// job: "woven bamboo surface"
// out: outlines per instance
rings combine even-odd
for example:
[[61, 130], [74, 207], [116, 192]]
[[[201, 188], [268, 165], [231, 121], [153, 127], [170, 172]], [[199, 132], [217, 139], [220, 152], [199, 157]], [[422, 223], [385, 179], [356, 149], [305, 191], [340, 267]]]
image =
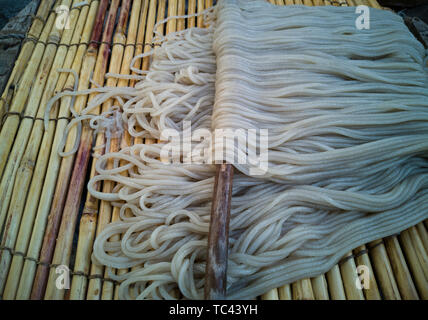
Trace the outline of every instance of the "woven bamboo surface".
[[[42, 122], [47, 101], [56, 93], [73, 89], [74, 79], [70, 74], [57, 72], [58, 68], [72, 68], [79, 73], [79, 90], [95, 86], [88, 81], [92, 77], [96, 83], [112, 86], [134, 85], [126, 80], [104, 79], [105, 72], [129, 74], [129, 65], [133, 56], [151, 49], [153, 30], [156, 22], [170, 16], [198, 13], [212, 5], [213, 0], [89, 0], [86, 5], [72, 8], [81, 1], [61, 0], [42, 0], [0, 102], [1, 131], [0, 136], [0, 231], [2, 229], [0, 251], [0, 297], [6, 299], [118, 299], [118, 283], [110, 279], [103, 268], [91, 264], [91, 254], [94, 237], [108, 222], [118, 219], [118, 211], [105, 202], [96, 200], [88, 194], [85, 186], [89, 177], [95, 174], [90, 148], [92, 142], [102, 145], [105, 137], [99, 133], [93, 142], [90, 130], [83, 131], [81, 147], [76, 155], [62, 159], [56, 153], [59, 141], [70, 118], [69, 109], [71, 98], [64, 98], [51, 114], [48, 130], [44, 130]], [[260, 299], [285, 300], [316, 299], [355, 299], [359, 300], [394, 299], [428, 299], [428, 220], [398, 234], [369, 243], [353, 250], [328, 272], [315, 278], [305, 279], [267, 292]], [[376, 1], [366, 0], [270, 0], [277, 5], [297, 4], [346, 6], [365, 5], [381, 8]], [[171, 20], [157, 28], [159, 32], [166, 33], [194, 26], [203, 26], [203, 18], [199, 16], [185, 19]], [[70, 290], [58, 290], [55, 285], [58, 275], [54, 272], [59, 265], [69, 266], [71, 275]], [[67, 28], [60, 30], [55, 27], [59, 16], [55, 9], [59, 4], [71, 8]], [[358, 266], [367, 266], [370, 275], [361, 290], [356, 284]], [[111, 151], [134, 141], [126, 134], [122, 141], [112, 141]], [[87, 97], [78, 97], [75, 106], [77, 111], [86, 105]], [[106, 183], [100, 187], [106, 192], [114, 186]], [[67, 146], [74, 140], [76, 132], [71, 131]], [[150, 61], [144, 58], [141, 67], [147, 69]], [[101, 108], [106, 111], [111, 105], [112, 101], [107, 101]], [[133, 143], [153, 142], [137, 140]]]

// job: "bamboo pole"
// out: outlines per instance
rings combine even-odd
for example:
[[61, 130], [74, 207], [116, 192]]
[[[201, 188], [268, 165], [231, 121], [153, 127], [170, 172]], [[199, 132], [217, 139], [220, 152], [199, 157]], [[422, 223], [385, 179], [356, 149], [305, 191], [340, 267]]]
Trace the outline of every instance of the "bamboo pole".
[[[33, 118], [36, 114], [39, 103], [56, 51], [59, 40], [60, 34], [53, 26], [55, 17], [55, 14], [51, 14], [45, 29], [40, 39], [44, 42], [48, 41], [53, 43], [47, 45], [45, 50], [45, 44], [39, 43], [36, 47], [35, 52], [26, 69], [18, 93], [12, 103], [10, 111], [20, 113], [24, 111], [24, 115], [30, 118], [25, 118], [20, 121], [20, 117], [16, 115], [7, 117], [0, 134], [0, 166], [0, 177], [2, 177], [0, 188], [2, 192], [0, 195], [0, 204], [9, 203], [11, 192], [11, 185], [13, 185], [13, 178], [16, 174], [19, 162], [22, 155], [22, 149], [25, 148], [30, 130], [33, 123]], [[6, 215], [5, 209], [0, 212], [0, 230], [2, 229]], [[70, 5], [70, 0], [63, 0], [63, 4]], [[39, 64], [41, 64], [34, 80], [34, 75]], [[30, 94], [26, 103], [28, 92]]]
[[384, 299], [391, 300], [400, 300], [401, 298], [395, 278], [392, 269], [391, 265], [386, 252], [385, 247], [382, 240], [377, 240], [369, 243], [369, 253], [372, 263], [375, 274]]
[[[46, 263], [50, 263], [51, 261], [56, 238], [58, 233], [58, 229], [62, 214], [66, 192], [68, 188], [70, 179], [70, 171], [73, 163], [74, 157], [68, 157], [63, 159], [60, 170], [55, 191], [55, 195], [53, 200], [43, 241], [43, 245], [40, 254], [40, 260]], [[31, 296], [32, 299], [41, 299], [45, 289], [47, 275], [49, 271], [47, 265], [38, 265], [36, 276], [33, 282], [33, 288]], [[99, 54], [101, 57], [95, 70], [94, 81], [102, 81], [105, 70], [106, 59], [108, 55], [108, 44], [102, 44], [100, 48], [105, 48]], [[95, 61], [95, 57], [97, 53], [97, 43], [91, 41], [84, 63], [91, 67]], [[75, 130], [72, 136], [70, 133], [67, 139], [66, 150], [69, 150], [72, 145], [74, 145], [74, 140], [76, 136]], [[76, 104], [79, 108], [83, 108], [86, 104], [87, 97], [81, 99], [77, 99]], [[102, 24], [97, 24], [93, 36], [99, 36], [99, 32], [101, 32]], [[110, 41], [110, 39], [105, 38], [102, 40]], [[90, 70], [81, 70], [85, 72]], [[111, 25], [108, 26], [112, 29]]]
[[393, 272], [397, 281], [397, 285], [399, 289], [402, 298], [406, 300], [415, 300], [419, 299], [419, 297], [411, 275], [407, 265], [398, 240], [396, 236], [392, 237], [388, 237], [384, 239], [385, 246], [387, 251]]
[[[205, 8], [205, 1], [203, 0], [198, 0], [197, 3], [197, 13], [199, 14], [203, 12]], [[199, 28], [203, 28], [204, 26], [203, 20], [203, 16], [202, 15], [198, 15], [197, 18], [197, 27]]]
[[426, 279], [428, 280], [428, 256], [424, 246], [421, 238], [415, 226], [414, 226], [410, 228], [405, 231], [409, 233], [411, 241], [419, 262], [420, 264]]
[[[146, 44], [152, 43], [153, 39], [153, 32], [155, 23], [156, 15], [156, 8], [157, 0], [150, 0], [149, 13], [148, 13], [146, 30], [145, 41]], [[142, 70], [148, 70], [150, 61], [149, 57], [144, 57], [142, 63]], [[148, 53], [153, 48], [149, 45], [145, 45], [144, 48], [144, 53]]]
[[314, 300], [315, 298], [313, 293], [312, 286], [310, 279], [303, 279], [293, 283], [292, 286], [293, 300]]
[[[169, 0], [168, 3], [168, 17], [177, 16], [177, 7], [178, 5], [177, 0]], [[176, 31], [177, 21], [176, 19], [170, 19], [167, 23], [166, 29], [166, 33], [174, 32]]]
[[[188, 0], [188, 10], [187, 14], [190, 15], [196, 13], [196, 0]], [[187, 21], [187, 28], [190, 28], [195, 27], [195, 21], [196, 21], [195, 17], [189, 17]]]
[[[62, 138], [68, 121], [65, 118], [58, 121], [49, 161], [48, 168], [38, 208], [34, 226], [30, 241], [27, 255], [32, 259], [38, 259], [44, 238], [46, 228], [46, 234], [51, 234], [56, 222], [59, 218], [55, 214], [48, 215], [52, 202], [52, 208], [58, 208], [59, 213], [61, 213], [60, 202], [62, 201], [58, 199], [59, 191], [67, 187], [70, 168], [74, 160], [73, 156], [68, 157], [61, 160], [58, 154], [59, 142]], [[95, 27], [93, 17], [97, 9], [92, 4], [89, 17], [85, 24], [84, 35], [81, 40], [82, 44], [92, 40], [88, 50], [85, 44], [80, 45], [75, 60], [75, 64], [73, 67], [76, 71], [80, 71], [80, 64], [82, 65], [79, 82], [78, 90], [83, 90], [88, 88], [91, 74], [94, 69], [98, 45], [95, 41], [99, 41], [100, 39], [106, 8], [108, 1], [103, 0], [97, 15]], [[23, 267], [16, 296], [19, 299], [29, 299], [37, 266], [34, 260], [26, 260]], [[70, 97], [63, 97], [59, 113], [59, 117], [68, 117], [70, 113]], [[76, 111], [79, 112], [86, 105], [87, 95], [77, 96], [75, 104]], [[74, 142], [76, 135], [76, 130], [74, 126], [70, 131], [67, 140], [67, 145], [65, 150], [69, 151]], [[74, 78], [70, 75], [67, 81], [69, 90], [73, 89]], [[21, 268], [23, 261], [15, 256], [12, 267], [16, 261], [16, 266]], [[42, 253], [41, 258], [42, 262], [49, 263], [42, 259], [45, 258]], [[60, 172], [57, 184], [58, 170]], [[85, 56], [82, 63], [81, 61], [84, 54]], [[98, 7], [98, 2], [94, 4]], [[53, 199], [55, 190], [55, 198]]]
[[416, 225], [417, 231], [420, 237], [426, 252], [428, 252], [428, 233], [426, 229], [423, 224], [423, 222], [421, 222]]
[[402, 232], [399, 237], [401, 246], [403, 249], [406, 259], [408, 265], [414, 280], [417, 289], [419, 294], [422, 299], [427, 300], [428, 298], [428, 282], [426, 274], [423, 270], [427, 268], [426, 262], [425, 265], [419, 261], [418, 252], [417, 243], [412, 242], [412, 235], [410, 229], [409, 229]]
[[[91, 154], [93, 138], [92, 131], [86, 124], [83, 128], [79, 147], [70, 181], [70, 187], [65, 201], [64, 210], [55, 246], [52, 262], [56, 265], [69, 265], [73, 239], [80, 202], [85, 182], [86, 173]], [[41, 277], [37, 279], [39, 283], [44, 284], [47, 274], [49, 275], [44, 296], [46, 300], [56, 299], [54, 300], [63, 299], [64, 295], [64, 290], [57, 289], [55, 284], [57, 275], [54, 269], [42, 268], [40, 273]], [[116, 13], [117, 13], [119, 1], [112, 1], [106, 27], [107, 33], [113, 33]], [[120, 45], [114, 45], [111, 56], [115, 56], [119, 53], [123, 53], [124, 48]], [[34, 296], [38, 296], [41, 292], [38, 290], [33, 290]], [[100, 110], [99, 106], [93, 113], [95, 115], [99, 114]], [[108, 55], [107, 51], [100, 51], [103, 56]], [[122, 7], [123, 13], [127, 15], [126, 7]], [[114, 58], [109, 65], [115, 65], [116, 61]], [[116, 37], [115, 41], [120, 41], [120, 37]], [[106, 45], [105, 50], [109, 49], [110, 45]], [[52, 252], [53, 246], [48, 250]], [[102, 66], [104, 71], [106, 66]], [[102, 61], [107, 62], [107, 59]]]
[[[7, 106], [4, 102], [11, 100], [16, 93], [16, 89], [24, 71], [36, 45], [35, 41], [26, 41], [22, 46], [19, 55], [14, 64], [14, 67], [10, 75], [0, 100], [0, 119], [2, 118], [7, 110]], [[27, 37], [39, 40], [46, 20], [47, 19], [51, 8], [53, 7], [55, 0], [48, 0], [46, 1], [41, 1], [38, 9], [36, 15], [28, 32], [27, 33]], [[2, 125], [0, 122], [0, 130]]]
[[327, 282], [324, 274], [323, 274], [311, 279], [312, 283], [313, 293], [316, 300], [329, 300], [329, 295], [328, 291]]
[[369, 271], [369, 288], [363, 288], [364, 295], [367, 300], [380, 300], [381, 296], [377, 284], [375, 274], [373, 270], [371, 262], [367, 253], [367, 250], [364, 244], [354, 250], [356, 257], [355, 259], [357, 266], [363, 265], [367, 267]]
[[[177, 10], [177, 14], [180, 16], [184, 16], [186, 12], [186, 4], [185, 0], [178, 0]], [[181, 19], [177, 19], [177, 31], [180, 31], [185, 29], [185, 19], [183, 18], [179, 18]]]
[[[29, 200], [25, 201], [25, 197], [29, 188], [39, 151], [44, 129], [42, 121], [35, 121], [30, 134], [28, 145], [20, 161], [16, 176], [16, 179], [11, 178], [17, 182], [13, 185], [13, 190], [9, 207], [7, 202], [1, 203], [0, 210], [7, 211], [8, 215], [6, 227], [3, 233], [2, 245], [11, 248], [15, 245], [24, 207]], [[65, 46], [59, 46], [54, 59], [43, 94], [41, 98], [40, 104], [36, 117], [43, 118], [48, 101], [55, 91], [59, 91], [63, 88], [66, 78], [64, 73], [60, 80], [59, 68], [70, 68], [74, 57], [72, 56], [66, 61], [68, 53], [75, 53], [77, 47], [69, 48], [66, 46], [70, 44], [80, 14], [80, 10], [72, 10], [69, 17], [70, 28], [65, 30], [60, 43]], [[11, 259], [11, 253], [5, 250], [0, 256], [0, 293], [2, 293], [5, 283]], [[43, 153], [49, 153], [49, 148], [41, 150], [40, 158], [43, 158]], [[43, 178], [44, 173], [36, 181]], [[80, 28], [80, 33], [82, 32], [82, 28]], [[36, 203], [39, 199], [35, 199]]]
[[326, 277], [328, 285], [330, 296], [332, 300], [346, 300], [345, 290], [343, 284], [340, 272], [339, 267], [340, 266], [336, 265], [326, 273]]
[[[178, 0], [177, 11], [177, 12], [179, 16], [185, 16], [186, 4], [185, 0]], [[180, 31], [185, 29], [185, 19], [183, 18], [181, 18], [177, 20], [177, 31]]]
[[[165, 18], [166, 8], [166, 0], [158, 0], [157, 19], [157, 23]], [[164, 24], [159, 24], [157, 27], [156, 31], [160, 34], [163, 34], [164, 32]]]
[[346, 296], [348, 300], [364, 300], [364, 296], [362, 290], [362, 289], [357, 288], [356, 284], [356, 280], [358, 276], [357, 272], [357, 268], [354, 260], [352, 257], [352, 252], [350, 252], [343, 258], [347, 259], [339, 265], [344, 285]]
[[280, 300], [292, 300], [292, 297], [291, 286], [288, 284], [278, 288], [278, 291]]

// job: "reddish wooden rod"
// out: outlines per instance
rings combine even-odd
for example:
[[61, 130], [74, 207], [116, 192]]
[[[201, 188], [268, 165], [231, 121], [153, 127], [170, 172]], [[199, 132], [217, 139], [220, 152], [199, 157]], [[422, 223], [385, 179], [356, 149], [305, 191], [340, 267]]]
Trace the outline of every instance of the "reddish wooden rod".
[[214, 188], [212, 204], [210, 224], [208, 240], [208, 247], [205, 282], [205, 300], [223, 300], [226, 298], [227, 276], [228, 247], [229, 239], [229, 233], [230, 211], [232, 194], [233, 180], [233, 166], [230, 164], [222, 164], [217, 166]]

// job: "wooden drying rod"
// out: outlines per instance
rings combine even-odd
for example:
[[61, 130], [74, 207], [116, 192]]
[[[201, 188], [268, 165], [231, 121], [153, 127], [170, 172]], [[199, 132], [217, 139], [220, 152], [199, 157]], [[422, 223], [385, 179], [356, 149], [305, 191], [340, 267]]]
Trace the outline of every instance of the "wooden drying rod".
[[222, 300], [226, 299], [227, 276], [228, 249], [229, 239], [229, 232], [230, 212], [233, 182], [233, 165], [224, 163], [217, 165], [214, 187], [212, 203], [210, 225], [208, 239], [208, 249], [205, 280], [205, 300]]

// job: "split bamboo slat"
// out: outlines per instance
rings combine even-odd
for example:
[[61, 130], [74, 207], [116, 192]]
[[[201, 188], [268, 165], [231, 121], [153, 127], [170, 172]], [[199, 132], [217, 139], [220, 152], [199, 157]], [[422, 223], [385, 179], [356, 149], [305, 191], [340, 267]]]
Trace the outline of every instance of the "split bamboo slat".
[[[11, 73], [0, 100], [0, 120], [8, 109], [8, 104], [19, 88], [18, 84], [30, 58], [36, 45], [35, 41], [39, 40], [46, 21], [48, 17], [49, 13], [55, 2], [55, 0], [48, 0], [40, 3], [39, 7], [34, 18], [31, 26], [27, 33], [26, 37], [32, 39], [24, 43], [21, 49], [18, 57], [15, 62], [14, 67]], [[0, 121], [0, 129], [2, 125]]]
[[[26, 41], [23, 45], [0, 101], [0, 120], [5, 114], [0, 133], [0, 202], [0, 296], [4, 299], [45, 299], [102, 300], [118, 299], [118, 283], [110, 278], [109, 272], [119, 275], [129, 270], [108, 270], [91, 262], [93, 242], [96, 236], [109, 222], [119, 220], [119, 209], [92, 197], [85, 188], [87, 180], [97, 174], [95, 169], [96, 157], [102, 155], [106, 140], [105, 133], [99, 133], [94, 137], [88, 125], [83, 123], [77, 154], [61, 158], [58, 153], [60, 144], [70, 120], [70, 106], [79, 113], [96, 95], [71, 97], [66, 95], [56, 102], [49, 115], [48, 127], [44, 128], [43, 118], [48, 101], [57, 93], [74, 90], [75, 75], [57, 69], [73, 69], [78, 75], [78, 91], [102, 85], [121, 87], [135, 85], [136, 81], [105, 76], [106, 72], [127, 75], [131, 73], [129, 67], [133, 56], [151, 51], [154, 38], [154, 28], [161, 35], [197, 26], [204, 27], [203, 15], [168, 20], [165, 24], [156, 24], [167, 17], [199, 14], [213, 5], [213, 0], [89, 0], [87, 5], [73, 9], [79, 0], [50, 0], [41, 2], [27, 36], [36, 41]], [[424, 221], [396, 235], [374, 241], [354, 249], [329, 271], [314, 278], [303, 279], [269, 291], [259, 298], [267, 300], [329, 300], [428, 299], [428, 222]], [[271, 4], [280, 5], [302, 4], [309, 6], [315, 5], [354, 6], [363, 4], [376, 8], [382, 7], [374, 0], [268, 0]], [[132, 138], [126, 131], [111, 139], [109, 152], [113, 152], [133, 143], [155, 143], [152, 139]], [[69, 290], [56, 289], [57, 274], [55, 268], [59, 265], [69, 266], [72, 276]], [[54, 9], [61, 4], [70, 8], [69, 29], [57, 29], [55, 24], [58, 16]], [[79, 135], [76, 125], [69, 130], [64, 151], [72, 150]], [[108, 110], [120, 102], [112, 98], [91, 113], [97, 115]], [[368, 280], [360, 290], [358, 266], [367, 266]], [[150, 57], [137, 60], [134, 66], [148, 71]], [[108, 192], [115, 186], [112, 181], [97, 184], [96, 189]], [[170, 292], [174, 296], [180, 298], [179, 292]]]

